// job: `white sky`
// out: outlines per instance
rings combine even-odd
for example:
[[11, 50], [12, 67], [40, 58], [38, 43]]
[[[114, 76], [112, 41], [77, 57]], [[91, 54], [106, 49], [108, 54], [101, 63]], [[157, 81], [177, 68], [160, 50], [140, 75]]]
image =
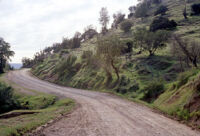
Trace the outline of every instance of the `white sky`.
[[99, 24], [98, 20], [101, 7], [107, 7], [111, 18], [113, 13], [120, 11], [127, 14], [128, 12], [128, 7], [137, 3], [137, 0], [0, 0], [0, 37], [3, 37], [5, 41], [9, 42], [12, 46], [12, 50], [15, 51], [15, 55], [12, 59], [15, 64], [21, 62], [22, 57], [33, 57], [34, 53], [44, 48], [44, 47], [51, 46], [53, 43], [61, 41], [63, 37], [71, 37], [77, 31], [81, 32], [86, 26], [91, 24], [99, 28]]

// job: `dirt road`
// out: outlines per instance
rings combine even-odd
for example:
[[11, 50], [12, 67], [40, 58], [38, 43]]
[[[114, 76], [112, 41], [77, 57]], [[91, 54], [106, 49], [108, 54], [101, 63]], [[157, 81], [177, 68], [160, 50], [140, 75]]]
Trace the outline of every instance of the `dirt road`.
[[74, 99], [81, 105], [75, 111], [66, 118], [62, 119], [56, 123], [44, 129], [42, 134], [48, 136], [200, 136], [199, 132], [192, 130], [188, 127], [175, 121], [154, 112], [150, 109], [132, 102], [127, 101], [110, 95], [105, 93], [94, 92], [76, 89], [58, 86], [44, 81], [42, 81], [30, 76], [28, 70], [20, 70], [8, 74], [8, 78], [14, 82], [26, 88], [37, 90], [43, 92], [55, 94], [59, 96], [65, 97], [69, 97]]

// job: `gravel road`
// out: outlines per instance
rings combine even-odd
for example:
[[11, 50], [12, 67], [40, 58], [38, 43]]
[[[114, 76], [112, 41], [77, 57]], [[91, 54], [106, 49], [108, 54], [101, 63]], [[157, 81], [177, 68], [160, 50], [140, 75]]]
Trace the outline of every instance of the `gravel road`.
[[54, 94], [61, 97], [69, 97], [76, 100], [76, 101], [80, 106], [76, 110], [66, 117], [44, 129], [41, 135], [50, 136], [200, 136], [200, 133], [178, 122], [168, 118], [164, 116], [154, 112], [150, 109], [144, 106], [113, 96], [109, 94], [97, 92], [88, 91], [84, 90], [65, 87], [60, 86], [40, 80], [31, 76], [30, 75], [27, 69], [16, 71], [8, 73], [8, 79], [14, 82], [19, 85], [29, 89], [37, 90], [42, 92]]

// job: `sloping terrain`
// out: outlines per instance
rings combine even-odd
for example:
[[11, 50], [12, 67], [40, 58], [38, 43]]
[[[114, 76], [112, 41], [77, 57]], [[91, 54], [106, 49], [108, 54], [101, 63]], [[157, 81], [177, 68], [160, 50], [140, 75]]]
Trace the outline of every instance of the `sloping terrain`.
[[26, 88], [36, 90], [47, 93], [55, 94], [58, 96], [75, 98], [74, 99], [78, 102], [80, 106], [71, 114], [59, 121], [54, 124], [52, 124], [35, 135], [62, 136], [70, 135], [75, 136], [93, 136], [91, 135], [100, 136], [139, 136], [178, 136], [198, 136], [200, 132], [195, 131], [188, 127], [175, 121], [165, 117], [164, 116], [154, 112], [148, 108], [106, 93], [102, 93], [89, 91], [78, 89], [63, 87], [43, 81], [33, 77], [31, 77], [27, 70], [22, 70], [20, 71], [12, 72], [12, 77], [10, 80]]
[[[181, 64], [178, 58], [171, 53], [172, 44], [169, 42], [166, 48], [160, 49], [156, 52], [154, 56], [149, 57], [147, 52], [138, 53], [138, 49], [133, 48], [133, 52], [131, 57], [126, 54], [122, 55], [118, 58], [116, 66], [119, 67], [119, 73], [120, 77], [119, 82], [113, 68], [111, 71], [111, 78], [107, 78], [108, 76], [101, 64], [95, 56], [98, 37], [96, 36], [89, 40], [82, 42], [80, 48], [72, 49], [64, 49], [57, 53], [52, 54], [47, 57], [43, 61], [36, 64], [32, 69], [33, 74], [41, 79], [65, 86], [70, 87], [110, 92], [116, 94], [134, 101], [140, 102], [157, 108], [164, 112], [174, 116], [186, 122], [190, 122], [192, 126], [197, 128], [200, 126], [199, 121], [199, 112], [200, 110], [198, 105], [199, 99], [199, 88], [195, 89], [195, 84], [198, 84], [199, 68], [193, 69], [185, 63]], [[168, 10], [164, 16], [176, 21], [178, 25], [176, 29], [170, 32], [178, 34], [183, 38], [188, 38], [199, 42], [200, 38], [200, 16], [190, 16], [191, 12], [191, 5], [200, 1], [196, 0], [190, 0], [187, 5], [188, 20], [184, 19], [183, 12], [185, 5], [183, 0], [163, 0], [162, 4], [167, 6]], [[158, 5], [153, 5], [149, 11], [147, 17], [141, 18], [130, 18], [134, 24], [131, 31], [135, 31], [139, 27], [144, 26], [148, 28], [155, 17], [153, 12], [157, 9]], [[119, 29], [110, 29], [106, 36], [114, 34], [118, 35], [122, 41], [128, 41], [133, 40], [134, 35], [131, 33], [125, 33]], [[90, 56], [86, 59], [83, 57], [85, 52], [90, 51], [94, 54]]]

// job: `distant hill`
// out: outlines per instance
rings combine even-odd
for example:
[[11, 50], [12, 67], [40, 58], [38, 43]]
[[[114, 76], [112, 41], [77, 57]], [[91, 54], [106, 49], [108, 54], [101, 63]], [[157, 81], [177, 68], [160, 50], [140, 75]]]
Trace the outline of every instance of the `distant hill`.
[[22, 66], [22, 64], [20, 63], [10, 63], [11, 66], [15, 69], [20, 69]]

